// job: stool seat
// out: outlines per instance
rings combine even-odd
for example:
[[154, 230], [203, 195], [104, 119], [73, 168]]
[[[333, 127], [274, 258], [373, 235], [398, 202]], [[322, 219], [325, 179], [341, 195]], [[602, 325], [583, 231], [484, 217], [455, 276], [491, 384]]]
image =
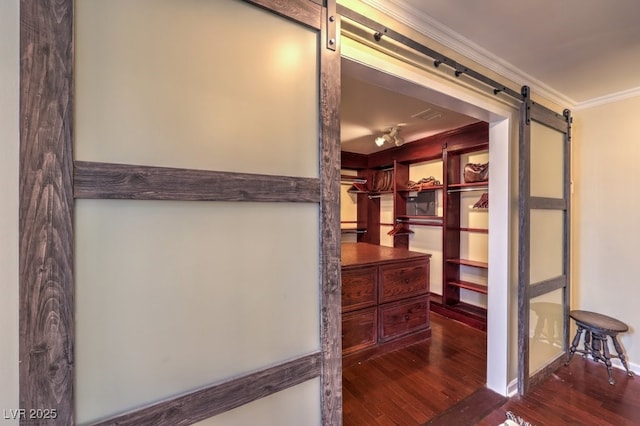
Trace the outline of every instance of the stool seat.
[[[628, 331], [628, 326], [623, 322], [608, 316], [594, 312], [578, 310], [573, 310], [568, 314], [576, 323], [578, 329], [570, 348], [568, 357], [565, 364], [568, 364], [575, 352], [582, 353], [584, 357], [591, 356], [594, 361], [602, 361], [606, 364], [609, 379], [609, 383], [613, 385], [615, 382], [612, 377], [611, 366], [611, 358], [619, 358], [625, 369], [629, 377], [634, 375], [629, 369], [621, 346], [616, 337], [618, 333], [624, 332]], [[607, 337], [611, 338], [613, 344], [618, 355], [611, 355], [608, 348]], [[583, 350], [577, 349], [581, 335], [585, 331], [584, 346]]]
[[596, 328], [606, 334], [611, 333], [628, 332], [628, 326], [623, 322], [611, 317], [601, 314], [593, 312], [580, 310], [574, 310], [570, 312], [570, 317], [574, 319], [576, 322], [584, 324], [594, 328]]

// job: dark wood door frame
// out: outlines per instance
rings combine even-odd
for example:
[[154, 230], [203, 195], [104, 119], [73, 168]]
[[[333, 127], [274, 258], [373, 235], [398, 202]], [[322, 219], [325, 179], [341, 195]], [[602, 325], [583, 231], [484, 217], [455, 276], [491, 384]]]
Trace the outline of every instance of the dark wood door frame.
[[[19, 354], [20, 408], [49, 410], [56, 418], [51, 424], [74, 424], [74, 256], [73, 210], [75, 198], [102, 198], [184, 200], [220, 200], [317, 203], [320, 211], [320, 299], [321, 350], [245, 376], [108, 420], [103, 424], [191, 424], [313, 378], [321, 377], [322, 423], [338, 425], [342, 422], [340, 289], [340, 220], [339, 199], [340, 155], [339, 132], [340, 72], [339, 23], [333, 0], [322, 6], [311, 0], [245, 0], [316, 30], [320, 33], [320, 141], [320, 178], [301, 178], [81, 162], [73, 163], [74, 0], [20, 0], [20, 149], [19, 254]], [[202, 191], [200, 183], [214, 180], [218, 189]]]
[[[523, 86], [522, 91], [524, 102], [521, 107], [519, 155], [519, 228], [518, 275], [518, 394], [525, 395], [537, 384], [556, 370], [565, 362], [565, 355], [569, 348], [570, 263], [570, 228], [571, 206], [570, 197], [571, 173], [570, 169], [571, 141], [571, 115], [569, 110], [564, 110], [563, 115], [558, 114], [532, 101], [530, 90], [527, 86]], [[564, 321], [562, 341], [564, 353], [552, 360], [539, 371], [532, 375], [530, 371], [530, 319], [531, 299], [556, 290], [562, 290], [562, 305]], [[563, 159], [563, 198], [548, 198], [531, 195], [531, 121], [535, 121], [564, 134], [562, 151]], [[531, 227], [530, 212], [534, 209], [556, 210], [563, 213], [563, 244], [562, 275], [545, 281], [532, 283], [530, 276], [530, 254]]]

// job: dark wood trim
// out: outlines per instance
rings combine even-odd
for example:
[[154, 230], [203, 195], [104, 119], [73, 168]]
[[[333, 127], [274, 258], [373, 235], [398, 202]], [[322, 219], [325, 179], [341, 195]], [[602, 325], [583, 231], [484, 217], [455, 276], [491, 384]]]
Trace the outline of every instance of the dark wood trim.
[[544, 197], [530, 197], [529, 204], [531, 209], [537, 209], [560, 210], [566, 210], [568, 204], [567, 200], [563, 199], [550, 198]]
[[95, 425], [129, 425], [133, 426], [142, 425], [186, 425], [201, 421], [216, 415], [304, 382], [318, 376], [321, 370], [321, 353], [315, 353], [222, 383], [128, 413], [100, 421]]
[[417, 163], [432, 160], [441, 159], [443, 146], [446, 144], [449, 151], [466, 150], [474, 151], [486, 146], [488, 150], [488, 123], [484, 122], [480, 122], [435, 135], [397, 147], [388, 149], [369, 155], [368, 160], [368, 168], [374, 168], [392, 165], [394, 161], [406, 163]]
[[[569, 112], [565, 111], [565, 117], [531, 101], [529, 88], [523, 88], [524, 102], [521, 109], [520, 123], [519, 174], [520, 187], [519, 204], [519, 229], [518, 310], [519, 314], [518, 335], [519, 360], [518, 365], [518, 390], [521, 395], [526, 395], [530, 389], [558, 368], [562, 364], [562, 359], [556, 359], [534, 375], [530, 375], [529, 356], [530, 347], [529, 340], [531, 299], [562, 288], [563, 330], [563, 348], [566, 355], [569, 345], [569, 319], [570, 289], [569, 284], [570, 256], [570, 140], [571, 122]], [[563, 230], [563, 275], [532, 285], [530, 281], [530, 212], [534, 209], [552, 209], [564, 211]], [[531, 156], [531, 146], [532, 142], [530, 122], [534, 121], [541, 123], [563, 133], [565, 137], [563, 149], [563, 198], [532, 197], [530, 184]]]
[[432, 294], [430, 306], [431, 311], [448, 318], [454, 319], [476, 329], [483, 331], [487, 331], [487, 310], [484, 308], [462, 302], [458, 302], [453, 305], [443, 303], [443, 296]]
[[572, 160], [571, 151], [572, 129], [572, 122], [571, 111], [567, 109], [563, 111], [565, 118], [565, 128], [566, 130], [564, 144], [564, 197], [566, 201], [564, 221], [564, 232], [565, 236], [563, 245], [565, 258], [564, 261], [564, 274], [566, 278], [566, 286], [563, 293], [564, 301], [564, 317], [566, 321], [564, 325], [564, 347], [568, 354], [570, 343], [571, 334], [569, 315], [571, 308], [571, 219], [572, 215], [571, 204], [571, 198], [572, 173], [571, 168]]
[[242, 0], [244, 1], [259, 6], [284, 17], [289, 18], [295, 21], [306, 25], [319, 31], [321, 27], [321, 19], [320, 19], [322, 7], [313, 1], [307, 0], [289, 0], [285, 1], [279, 0]]
[[567, 283], [567, 276], [560, 276], [551, 279], [536, 283], [530, 285], [529, 293], [530, 299], [533, 299], [544, 294], [554, 291], [558, 289], [566, 287]]
[[480, 228], [469, 228], [464, 227], [459, 229], [459, 231], [465, 232], [476, 233], [488, 234], [489, 232], [489, 230], [488, 229]]
[[340, 69], [341, 65], [340, 50], [340, 19], [335, 20], [337, 39], [334, 51], [326, 47], [327, 27], [327, 10], [323, 9], [322, 28], [320, 40], [320, 113], [321, 117], [320, 164], [321, 186], [320, 216], [321, 228], [320, 291], [322, 366], [321, 380], [322, 424], [342, 425], [342, 365], [341, 270], [340, 191], [341, 154], [340, 149], [340, 106], [341, 88]]
[[528, 380], [528, 390], [532, 389], [549, 376], [563, 366], [566, 360], [566, 353], [564, 352], [560, 354], [556, 358], [544, 367], [539, 371], [530, 376]]
[[519, 189], [518, 262], [518, 393], [523, 396], [527, 393], [529, 385], [529, 327], [530, 297], [529, 293], [530, 285], [530, 209], [529, 205], [530, 195], [530, 163], [531, 159], [530, 148], [530, 123], [526, 122], [529, 116], [531, 100], [527, 95], [521, 107], [519, 129]]
[[352, 169], [357, 170], [366, 169], [368, 166], [368, 156], [364, 154], [353, 153], [351, 152], [341, 151], [341, 167], [345, 169]]
[[447, 136], [446, 144], [446, 148], [449, 153], [456, 154], [463, 154], [463, 153], [480, 151], [489, 149], [489, 123], [485, 122], [479, 122], [455, 130], [444, 134]]
[[74, 184], [74, 197], [79, 198], [150, 200], [220, 201], [289, 202], [320, 202], [320, 180], [316, 178], [305, 178], [185, 169], [90, 162], [76, 161], [75, 165]]
[[560, 131], [566, 132], [567, 127], [567, 123], [566, 118], [559, 114], [539, 104], [532, 102], [532, 114], [535, 114], [535, 121], [542, 124]]
[[[19, 260], [19, 405], [28, 415], [30, 409], [54, 409], [57, 415], [56, 424], [74, 424], [74, 393], [73, 208], [72, 180], [73, 42], [73, 0], [20, 0], [20, 143]], [[23, 418], [20, 423], [32, 423], [31, 419]]]

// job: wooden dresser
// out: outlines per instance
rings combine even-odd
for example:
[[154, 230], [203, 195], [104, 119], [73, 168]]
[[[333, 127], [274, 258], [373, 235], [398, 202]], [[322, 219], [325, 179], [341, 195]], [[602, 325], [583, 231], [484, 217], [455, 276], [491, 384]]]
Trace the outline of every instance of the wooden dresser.
[[414, 252], [405, 249], [393, 248], [364, 243], [343, 243], [341, 247], [342, 275], [342, 329], [343, 363], [348, 364], [428, 338], [432, 335], [429, 323], [429, 278], [430, 254]]

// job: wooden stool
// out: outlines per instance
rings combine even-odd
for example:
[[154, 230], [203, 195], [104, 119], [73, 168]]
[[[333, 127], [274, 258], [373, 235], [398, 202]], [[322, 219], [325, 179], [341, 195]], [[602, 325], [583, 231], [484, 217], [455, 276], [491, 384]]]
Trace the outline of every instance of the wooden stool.
[[[569, 363], [575, 352], [581, 352], [585, 358], [588, 354], [596, 361], [602, 361], [606, 364], [610, 385], [616, 383], [612, 377], [611, 365], [611, 358], [619, 358], [627, 372], [628, 377], [634, 374], [629, 370], [624, 353], [616, 337], [618, 333], [624, 332], [628, 332], [628, 326], [624, 323], [614, 318], [593, 312], [578, 310], [574, 310], [570, 312], [570, 316], [576, 322], [578, 329], [571, 345], [568, 358], [565, 365]], [[617, 355], [610, 354], [607, 342], [607, 335], [611, 338], [616, 351]], [[578, 344], [583, 331], [586, 331], [584, 341], [584, 350], [577, 349]]]

